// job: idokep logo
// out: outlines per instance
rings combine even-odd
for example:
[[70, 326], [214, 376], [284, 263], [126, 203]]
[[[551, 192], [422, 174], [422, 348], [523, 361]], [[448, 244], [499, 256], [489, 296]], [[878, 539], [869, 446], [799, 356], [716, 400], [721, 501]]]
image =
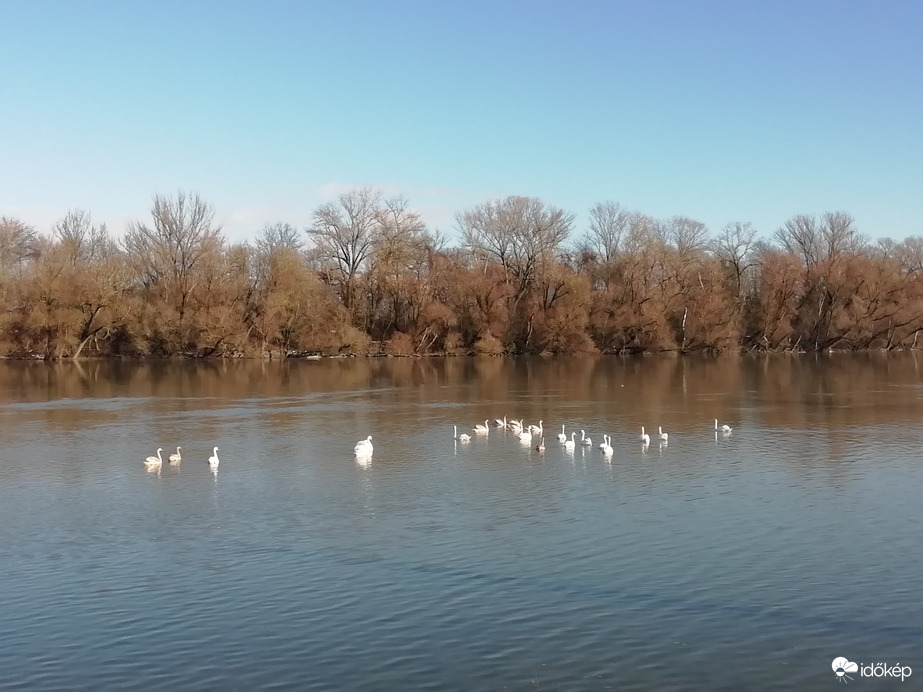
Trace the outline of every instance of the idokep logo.
[[838, 682], [848, 683], [848, 681], [854, 679], [847, 673], [854, 673], [858, 672], [858, 666], [855, 662], [851, 662], [847, 659], [842, 657], [838, 657], [833, 660], [832, 665], [833, 670], [837, 676]]
[[852, 662], [843, 657], [837, 657], [832, 662], [832, 668], [839, 682], [847, 683], [854, 679], [849, 673], [859, 673], [859, 677], [882, 678], [899, 678], [903, 681], [911, 676], [913, 670], [908, 666], [902, 666], [898, 663], [892, 666], [882, 662], [870, 664]]

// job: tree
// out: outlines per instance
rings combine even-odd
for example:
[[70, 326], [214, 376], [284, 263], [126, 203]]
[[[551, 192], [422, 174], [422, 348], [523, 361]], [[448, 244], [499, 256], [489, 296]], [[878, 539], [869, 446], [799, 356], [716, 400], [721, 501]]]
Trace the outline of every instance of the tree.
[[716, 257], [730, 270], [734, 283], [739, 301], [743, 295], [743, 276], [754, 264], [751, 254], [756, 238], [757, 232], [749, 222], [733, 222], [726, 225], [721, 233], [715, 240], [713, 244], [713, 251]]
[[633, 213], [623, 208], [617, 202], [607, 201], [593, 206], [590, 210], [590, 222], [586, 240], [588, 249], [595, 254], [598, 262], [605, 264], [614, 261], [622, 250], [623, 239], [630, 231]]
[[314, 243], [315, 254], [321, 265], [322, 272], [327, 278], [328, 282], [337, 286], [342, 302], [347, 309], [352, 310], [355, 302], [355, 283], [358, 276], [366, 267], [380, 232], [380, 193], [369, 186], [340, 194], [337, 202], [326, 203], [314, 211], [312, 225], [308, 232]]
[[160, 332], [165, 327], [171, 342], [166, 345], [171, 348], [184, 348], [191, 343], [191, 336], [189, 314], [190, 300], [201, 279], [200, 269], [209, 256], [219, 252], [223, 242], [220, 227], [214, 223], [214, 210], [198, 194], [188, 195], [181, 191], [173, 198], [156, 195], [151, 212], [153, 225], [136, 222], [130, 223], [123, 241], [124, 248], [146, 292], [156, 294], [169, 313], [152, 318], [166, 324], [150, 325], [153, 332]]
[[553, 257], [561, 248], [571, 231], [575, 216], [559, 208], [547, 205], [537, 198], [512, 196], [501, 200], [488, 202], [460, 214], [456, 217], [465, 245], [471, 249], [480, 260], [497, 262], [506, 270], [516, 291], [515, 295], [517, 302], [533, 284], [542, 261]]

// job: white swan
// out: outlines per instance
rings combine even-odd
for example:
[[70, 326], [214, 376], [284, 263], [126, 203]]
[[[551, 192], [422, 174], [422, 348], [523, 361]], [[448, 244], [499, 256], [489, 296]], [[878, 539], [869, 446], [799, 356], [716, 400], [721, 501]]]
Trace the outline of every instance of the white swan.
[[582, 429], [581, 431], [581, 445], [584, 446], [590, 446], [592, 445], [592, 441], [590, 437], [585, 435], [584, 431]]
[[557, 440], [562, 443], [566, 441], [567, 437], [565, 433], [565, 427], [566, 426], [562, 425], [562, 432], [557, 435]]
[[521, 431], [523, 427], [521, 420], [511, 419], [508, 423], [507, 428], [513, 432], [517, 433]]
[[371, 456], [373, 452], [372, 437], [370, 434], [365, 440], [361, 440], [354, 446], [354, 455], [364, 457]]
[[719, 426], [717, 418], [715, 420], [715, 430], [724, 433], [730, 433], [733, 428], [725, 424]]
[[158, 448], [156, 452], [156, 456], [148, 456], [143, 462], [146, 467], [151, 468], [156, 468], [161, 466], [163, 461], [161, 456], [162, 448]]
[[506, 428], [507, 426], [506, 417], [504, 416], [502, 420], [498, 418], [494, 420], [494, 425], [495, 427]]
[[668, 433], [663, 432], [661, 426], [658, 426], [659, 439], [664, 442], [668, 441]]
[[219, 464], [218, 452], [218, 448], [214, 446], [213, 451], [213, 455], [209, 457], [208, 462], [209, 468], [213, 471], [217, 471]]
[[601, 445], [600, 448], [604, 456], [611, 456], [613, 453], [613, 449], [610, 444], [611, 436], [607, 435], [604, 435], [604, 441]]
[[532, 437], [532, 433], [528, 430], [523, 430], [518, 433], [519, 440], [525, 443], [531, 443]]
[[640, 439], [644, 445], [648, 445], [650, 443], [650, 439], [649, 435], [645, 433], [645, 430], [643, 425], [641, 428], [641, 432]]
[[598, 446], [598, 447], [601, 451], [607, 445], [609, 437], [611, 436], [605, 435], [603, 437], [603, 442], [601, 442]]
[[457, 431], [457, 425], [453, 425], [454, 433], [454, 437], [459, 441], [464, 443], [469, 442], [471, 438], [469, 434], [463, 433], [460, 436]]
[[169, 461], [171, 465], [177, 465], [181, 463], [182, 459], [180, 452], [181, 448], [182, 447], [178, 446], [177, 451], [169, 456]]
[[529, 431], [533, 434], [543, 435], [543, 420], [540, 421], [538, 426], [534, 425], [529, 425]]
[[575, 440], [575, 432], [571, 432], [571, 438], [567, 440], [564, 444], [565, 449], [569, 451], [573, 451], [576, 445]]
[[488, 421], [489, 420], [485, 420], [483, 425], [477, 424], [472, 430], [477, 434], [486, 434], [489, 432]]

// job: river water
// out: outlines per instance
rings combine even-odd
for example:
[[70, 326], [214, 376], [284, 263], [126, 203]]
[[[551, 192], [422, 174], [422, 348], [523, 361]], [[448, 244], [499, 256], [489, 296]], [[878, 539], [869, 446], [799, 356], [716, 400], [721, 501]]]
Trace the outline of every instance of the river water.
[[[721, 358], [441, 359], [361, 359], [286, 362], [146, 363], [0, 363], [0, 689], [393, 690], [834, 689], [833, 658], [912, 667], [916, 675], [904, 681], [851, 674], [859, 690], [917, 688], [923, 678], [923, 501], [923, 431], [923, 356], [911, 353]], [[476, 436], [474, 424], [504, 416], [545, 423], [545, 452], [497, 428]], [[182, 445], [182, 464], [147, 471], [141, 461], [163, 446], [165, 456]], [[562, 425], [595, 441], [570, 453], [555, 437]], [[357, 463], [352, 446], [372, 434], [372, 460]], [[614, 453], [607, 460], [596, 446], [609, 433]], [[453, 440], [453, 424], [474, 437], [468, 444]], [[216, 445], [221, 461], [216, 474], [205, 463]], [[655, 439], [645, 448], [639, 438], [642, 424]], [[657, 440], [658, 425], [669, 433], [668, 445]], [[715, 434], [714, 418], [734, 431]]]

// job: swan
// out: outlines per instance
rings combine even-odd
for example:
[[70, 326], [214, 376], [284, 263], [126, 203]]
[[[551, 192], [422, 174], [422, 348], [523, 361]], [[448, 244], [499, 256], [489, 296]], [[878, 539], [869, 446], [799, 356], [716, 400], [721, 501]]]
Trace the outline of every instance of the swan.
[[171, 465], [177, 465], [181, 463], [182, 459], [180, 452], [181, 448], [182, 447], [178, 446], [177, 451], [169, 456], [169, 461]]
[[529, 430], [532, 434], [536, 434], [543, 435], [543, 420], [540, 421], [538, 426], [534, 425], [529, 425]]
[[575, 432], [571, 432], [571, 438], [567, 440], [564, 444], [565, 449], [569, 451], [573, 451], [576, 445], [575, 440]]
[[498, 418], [494, 420], [494, 425], [495, 427], [506, 428], [507, 424], [506, 418], [504, 415], [504, 419], [500, 419]]
[[566, 426], [562, 425], [562, 432], [557, 435], [557, 440], [562, 443], [566, 441], [567, 437], [564, 431], [565, 431], [565, 427]]
[[645, 433], [645, 430], [643, 425], [641, 428], [641, 432], [640, 439], [644, 445], [648, 445], [650, 443], [650, 439], [649, 435]]
[[356, 456], [371, 456], [373, 452], [372, 437], [370, 434], [365, 440], [361, 440], [354, 446], [354, 452]]
[[162, 448], [158, 448], [156, 452], [156, 456], [148, 456], [143, 462], [146, 467], [151, 468], [156, 468], [162, 466], [162, 458], [161, 456]]
[[604, 434], [603, 438], [603, 442], [601, 442], [598, 446], [599, 450], [603, 450], [608, 443], [610, 436]]
[[508, 423], [508, 428], [513, 432], [519, 433], [523, 428], [521, 420], [511, 419]]
[[545, 448], [545, 445], [544, 438], [542, 435], [542, 437], [536, 448], [537, 451], [544, 452]]
[[218, 447], [213, 447], [213, 455], [209, 457], [208, 462], [209, 468], [213, 471], [217, 471], [219, 464], [218, 451]]
[[724, 433], [730, 433], [733, 428], [725, 424], [719, 426], [717, 418], [715, 420], [715, 430]]
[[663, 433], [661, 425], [660, 427], [659, 425], [658, 430], [659, 435], [658, 436], [660, 440], [665, 442], [668, 441], [668, 433]]
[[610, 444], [611, 436], [607, 435], [604, 435], [604, 441], [600, 447], [604, 456], [611, 456], [613, 453], [613, 449]]
[[581, 431], [581, 445], [584, 446], [590, 446], [592, 445], [592, 441], [590, 437], [585, 435], [584, 431], [582, 429]]
[[521, 441], [525, 443], [531, 443], [532, 433], [528, 430], [523, 430], [517, 434]]
[[457, 431], [457, 425], [453, 425], [455, 439], [462, 442], [469, 442], [471, 438], [469, 434], [463, 433], [460, 436]]
[[485, 420], [483, 425], [478, 424], [472, 429], [477, 434], [487, 434], [489, 431], [488, 424], [488, 420]]

